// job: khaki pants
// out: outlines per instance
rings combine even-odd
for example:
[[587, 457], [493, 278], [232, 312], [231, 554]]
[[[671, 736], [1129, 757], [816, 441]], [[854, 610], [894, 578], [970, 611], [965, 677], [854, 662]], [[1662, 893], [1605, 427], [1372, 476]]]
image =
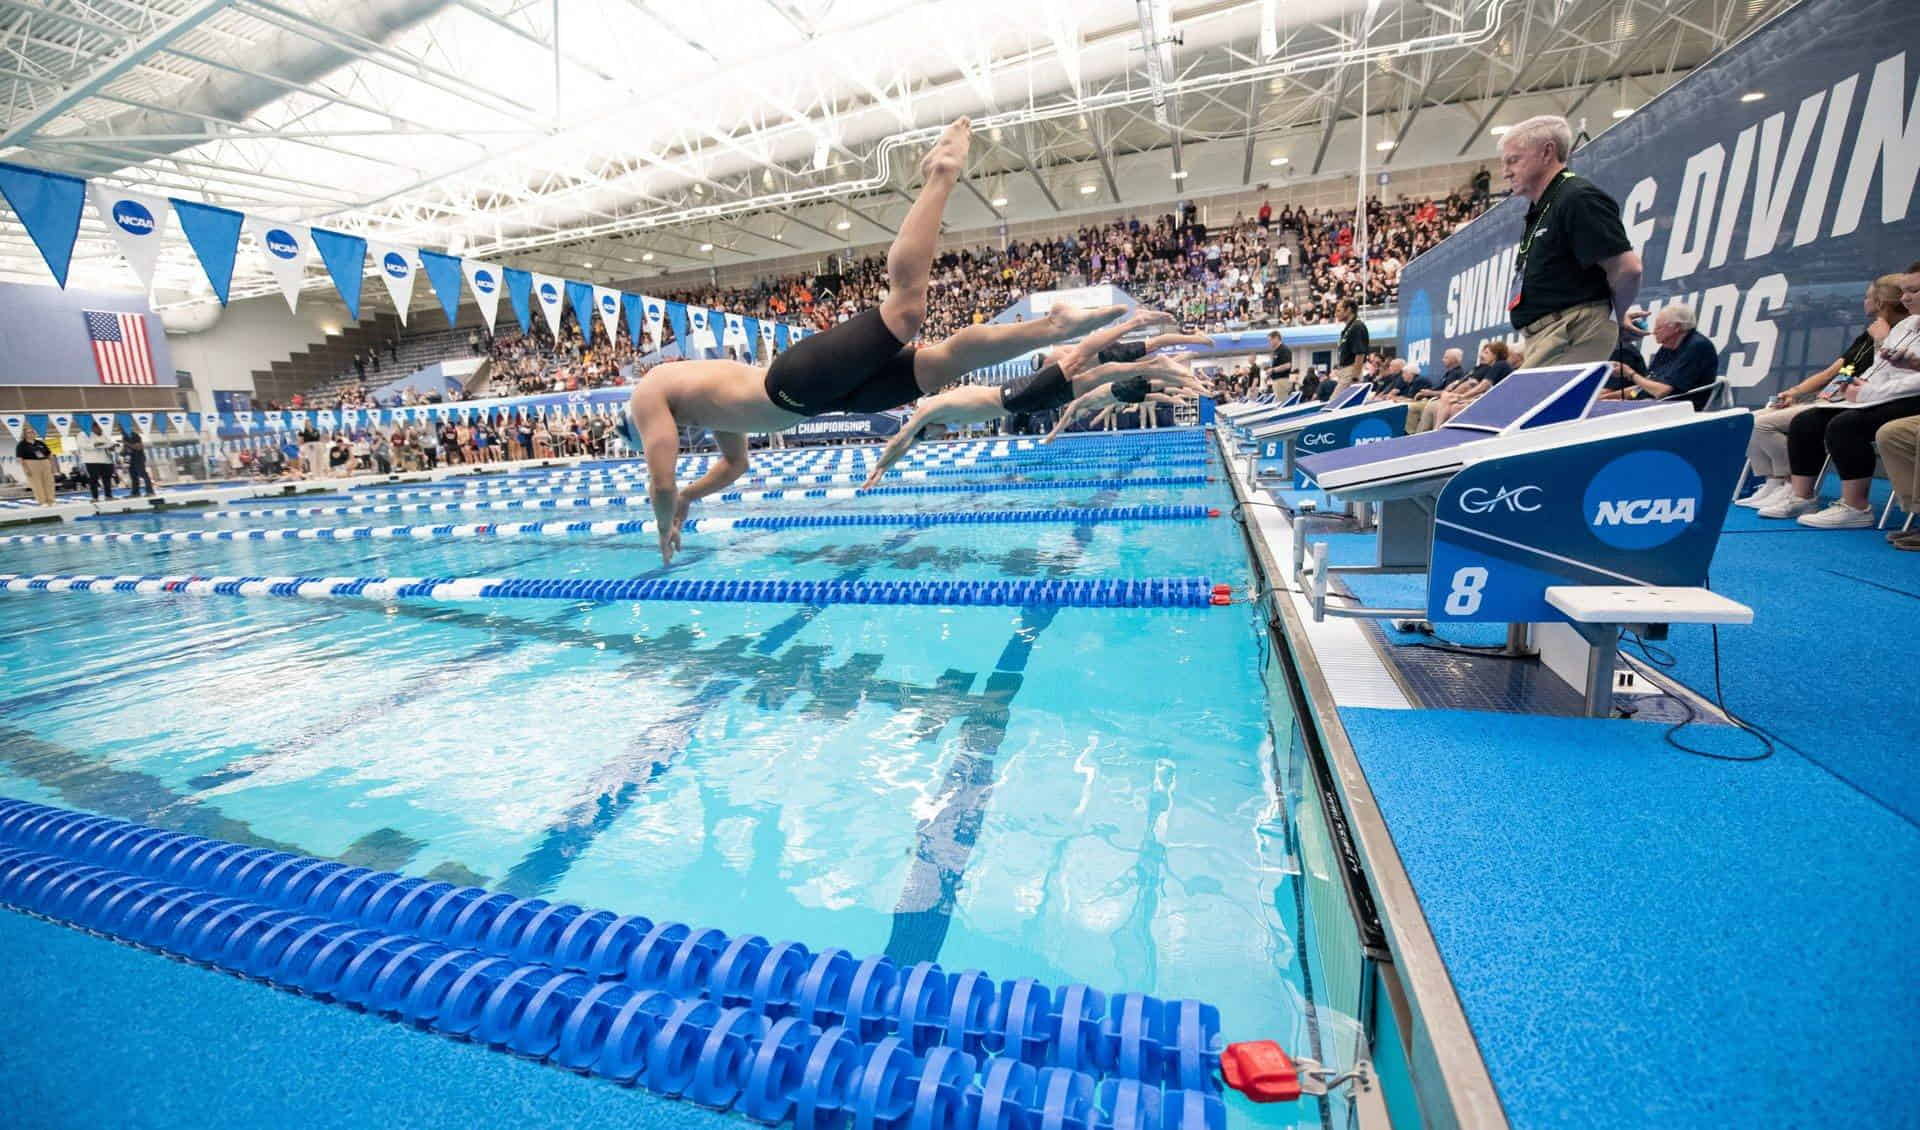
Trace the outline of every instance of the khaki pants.
[[1753, 473], [1769, 479], [1785, 479], [1790, 475], [1788, 455], [1787, 434], [1793, 418], [1814, 405], [1808, 403], [1756, 412], [1747, 455]]
[[1438, 398], [1430, 398], [1413, 400], [1409, 405], [1406, 426], [1407, 435], [1432, 429], [1432, 420], [1439, 403]]
[[1920, 504], [1920, 415], [1891, 421], [1878, 429], [1875, 440], [1880, 456], [1886, 467], [1890, 483], [1903, 508], [1911, 515]]
[[29, 485], [38, 504], [43, 505], [52, 505], [56, 502], [54, 482], [53, 464], [51, 460], [41, 459], [21, 460], [21, 463]]
[[1613, 318], [1610, 305], [1602, 303], [1590, 303], [1568, 308], [1537, 320], [1524, 330], [1525, 367], [1529, 368], [1608, 361], [1619, 344], [1620, 328]]
[[1272, 379], [1268, 382], [1272, 395], [1276, 403], [1284, 402], [1292, 393], [1296, 383], [1292, 377]]
[[1329, 377], [1333, 382], [1333, 392], [1320, 399], [1331, 401], [1337, 398], [1353, 383], [1361, 378], [1364, 371], [1363, 363], [1357, 361], [1347, 367], [1335, 370]]

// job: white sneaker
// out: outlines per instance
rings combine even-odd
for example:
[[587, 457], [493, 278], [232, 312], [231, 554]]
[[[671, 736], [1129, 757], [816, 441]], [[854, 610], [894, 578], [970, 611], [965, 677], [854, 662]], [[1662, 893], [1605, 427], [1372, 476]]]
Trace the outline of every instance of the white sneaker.
[[1819, 498], [1803, 499], [1793, 496], [1790, 487], [1785, 497], [1760, 509], [1758, 513], [1760, 517], [1770, 519], [1780, 519], [1795, 518], [1821, 509]]
[[1872, 507], [1857, 509], [1839, 500], [1824, 509], [1811, 513], [1802, 514], [1798, 519], [1799, 524], [1810, 527], [1826, 529], [1846, 529], [1871, 527], [1876, 523]]
[[1751, 494], [1735, 501], [1734, 505], [1759, 510], [1780, 501], [1782, 492], [1789, 492], [1791, 488], [1787, 480], [1767, 480]]

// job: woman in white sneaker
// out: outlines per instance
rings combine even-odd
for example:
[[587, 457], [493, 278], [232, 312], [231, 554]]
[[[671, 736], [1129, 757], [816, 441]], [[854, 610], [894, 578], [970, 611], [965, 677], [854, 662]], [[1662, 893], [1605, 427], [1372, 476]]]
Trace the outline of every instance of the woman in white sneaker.
[[[1788, 428], [1788, 444], [1792, 491], [1786, 499], [1758, 511], [1765, 518], [1797, 518], [1800, 524], [1818, 528], [1863, 528], [1875, 524], [1867, 495], [1876, 460], [1872, 444], [1876, 430], [1888, 422], [1920, 413], [1920, 272], [1902, 276], [1901, 302], [1909, 316], [1894, 326], [1880, 345], [1874, 366], [1862, 377], [1847, 383], [1842, 394], [1845, 403], [1818, 406], [1795, 417]], [[1842, 499], [1821, 510], [1817, 494], [1817, 477], [1829, 455], [1842, 483]]]
[[1900, 301], [1900, 275], [1885, 275], [1868, 286], [1864, 306], [1871, 323], [1831, 365], [1777, 395], [1767, 408], [1756, 412], [1747, 456], [1752, 472], [1765, 480], [1759, 488], [1734, 504], [1758, 510], [1786, 501], [1792, 494], [1786, 432], [1794, 417], [1824, 401], [1835, 402], [1847, 384], [1873, 366], [1875, 351], [1895, 323], [1905, 319], [1906, 312]]

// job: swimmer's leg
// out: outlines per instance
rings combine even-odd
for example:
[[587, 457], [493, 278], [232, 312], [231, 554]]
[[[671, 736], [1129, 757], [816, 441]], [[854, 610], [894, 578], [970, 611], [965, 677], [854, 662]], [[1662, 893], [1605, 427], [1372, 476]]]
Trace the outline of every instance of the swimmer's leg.
[[973, 325], [963, 328], [936, 345], [920, 348], [915, 355], [915, 379], [923, 391], [932, 393], [973, 371], [1029, 355], [1107, 325], [1126, 312], [1126, 307], [1118, 305], [1089, 308], [1072, 307], [1058, 304], [1046, 317], [1029, 322]]
[[1002, 389], [996, 386], [965, 386], [922, 399], [919, 408], [887, 445], [860, 489], [869, 489], [878, 484], [888, 469], [913, 446], [922, 430], [932, 424], [961, 425], [998, 419], [1005, 414]]
[[1200, 395], [1212, 395], [1211, 387], [1184, 366], [1165, 356], [1148, 356], [1138, 361], [1103, 363], [1071, 373], [1072, 390], [1076, 398], [1123, 378], [1138, 377], [1152, 378], [1161, 389], [1190, 391]]
[[888, 331], [902, 344], [910, 343], [918, 333], [926, 315], [932, 261], [938, 241], [944, 207], [965, 166], [970, 143], [970, 120], [963, 116], [949, 125], [920, 164], [924, 183], [891, 246], [887, 258], [888, 293], [879, 310]]

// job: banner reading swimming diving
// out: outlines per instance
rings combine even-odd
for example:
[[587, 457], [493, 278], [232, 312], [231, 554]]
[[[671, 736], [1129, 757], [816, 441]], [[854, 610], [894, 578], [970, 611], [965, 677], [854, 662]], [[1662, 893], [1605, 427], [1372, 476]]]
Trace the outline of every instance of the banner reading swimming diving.
[[1428, 619], [1433, 622], [1563, 622], [1565, 616], [1545, 603], [1545, 588], [1556, 585], [1704, 586], [1753, 424], [1749, 413], [1719, 413], [1648, 432], [1487, 460], [1465, 468], [1448, 482], [1435, 504], [1432, 552], [1428, 578]]
[[[1827, 365], [1865, 323], [1861, 300], [1867, 283], [1920, 257], [1920, 222], [1912, 208], [1920, 157], [1920, 5], [1908, 0], [1804, 0], [1578, 150], [1571, 165], [1619, 201], [1626, 227], [1644, 261], [1643, 306], [1683, 301], [1695, 309], [1701, 330], [1721, 350], [1723, 371], [1742, 403], [1753, 403]], [[1400, 278], [1401, 341], [1409, 359], [1432, 374], [1447, 348], [1462, 348], [1470, 367], [1481, 342], [1512, 336], [1505, 302], [1525, 201], [1507, 200], [1405, 267]], [[1757, 87], [1764, 98], [1743, 102]], [[1835, 34], [1843, 26], [1863, 34]]]

